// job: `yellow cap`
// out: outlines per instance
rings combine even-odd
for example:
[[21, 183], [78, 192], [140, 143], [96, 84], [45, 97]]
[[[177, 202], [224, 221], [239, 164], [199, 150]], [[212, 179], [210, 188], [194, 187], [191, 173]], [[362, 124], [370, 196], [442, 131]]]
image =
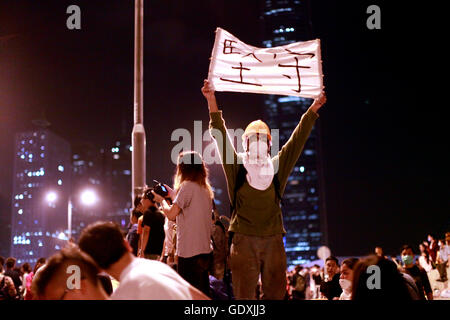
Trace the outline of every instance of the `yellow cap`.
[[263, 134], [267, 135], [269, 140], [271, 140], [271, 137], [270, 130], [267, 124], [261, 120], [257, 120], [252, 122], [246, 127], [243, 136], [244, 139], [250, 136], [250, 135], [260, 133], [258, 134]]

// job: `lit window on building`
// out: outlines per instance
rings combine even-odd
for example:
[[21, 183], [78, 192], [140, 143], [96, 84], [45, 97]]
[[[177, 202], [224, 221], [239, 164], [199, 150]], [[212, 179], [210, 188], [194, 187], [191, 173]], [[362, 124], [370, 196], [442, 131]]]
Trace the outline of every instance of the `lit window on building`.
[[121, 157], [117, 154], [116, 154], [112, 157], [116, 160], [117, 160]]
[[62, 185], [62, 180], [60, 178], [57, 183], [59, 184], [57, 185]]
[[63, 172], [64, 172], [64, 166], [60, 165], [58, 167], [58, 171]]

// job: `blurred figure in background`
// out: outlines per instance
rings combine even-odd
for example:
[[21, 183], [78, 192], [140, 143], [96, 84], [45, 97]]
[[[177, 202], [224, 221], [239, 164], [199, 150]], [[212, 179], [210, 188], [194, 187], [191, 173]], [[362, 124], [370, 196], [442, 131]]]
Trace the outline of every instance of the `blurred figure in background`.
[[328, 300], [332, 300], [336, 297], [339, 298], [342, 292], [339, 282], [340, 275], [339, 270], [339, 264], [338, 260], [333, 256], [331, 256], [326, 259], [325, 264], [325, 279], [321, 283], [320, 287], [320, 291]]
[[130, 219], [130, 227], [127, 234], [126, 238], [130, 245], [132, 249], [132, 253], [136, 256], [137, 256], [139, 247], [139, 234], [137, 233], [138, 225], [138, 221], [139, 219], [142, 215], [142, 213], [136, 209], [131, 210]]
[[412, 247], [409, 245], [404, 245], [401, 250], [402, 261], [404, 265], [401, 271], [411, 276], [414, 280], [417, 287], [419, 291], [420, 299], [425, 301], [425, 293], [429, 301], [430, 300], [433, 300], [433, 295], [428, 276], [424, 269], [419, 268], [414, 262], [414, 255]]
[[381, 258], [383, 258], [387, 259], [387, 258], [384, 254], [384, 252], [382, 248], [383, 247], [378, 246], [376, 247], [375, 248], [375, 254]]
[[433, 234], [429, 234], [427, 238], [428, 242], [428, 252], [432, 262], [435, 264], [436, 264], [437, 254], [439, 250], [438, 242], [437, 242], [435, 237]]
[[424, 244], [420, 244], [419, 247], [420, 252], [420, 256], [418, 260], [418, 262], [421, 268], [423, 268], [427, 273], [434, 269], [434, 266], [429, 256], [429, 254], [427, 248]]
[[16, 263], [16, 259], [12, 257], [8, 257], [5, 262], [6, 270], [3, 275], [10, 277], [14, 283], [15, 288], [19, 299], [20, 299], [20, 297], [22, 282], [19, 272], [15, 269]]
[[437, 257], [437, 268], [439, 272], [440, 276], [440, 280], [439, 278], [438, 281], [446, 282], [448, 280], [447, 275], [447, 270], [450, 254], [450, 242], [448, 239], [447, 242], [443, 239], [442, 239], [438, 241], [439, 247], [439, 249]]
[[24, 263], [21, 268], [22, 272], [22, 278], [21, 276], [22, 282], [22, 295], [25, 296], [26, 292], [26, 288], [27, 282], [26, 284], [26, 279], [28, 276], [32, 271], [31, 267], [29, 263]]
[[[352, 287], [353, 283], [353, 278], [354, 272], [353, 270], [357, 263], [358, 263], [359, 259], [355, 258], [348, 258], [342, 262], [340, 271], [340, 276], [339, 283], [342, 289], [342, 292], [338, 300], [351, 300]], [[377, 255], [380, 259], [384, 259], [384, 256], [381, 252], [381, 255]]]
[[294, 267], [293, 274], [292, 274], [290, 286], [291, 286], [291, 292], [292, 300], [305, 300], [306, 296], [307, 286], [307, 282], [306, 275], [307, 269], [299, 265], [298, 265]]
[[[386, 301], [408, 301], [412, 300], [403, 277], [399, 271], [396, 264], [392, 261], [385, 259], [383, 259], [375, 255], [372, 255], [363, 259], [356, 264], [353, 270], [352, 293], [352, 300], [373, 302]], [[369, 273], [367, 269], [371, 266], [376, 266], [379, 267]], [[367, 282], [374, 284], [376, 287], [368, 287]], [[380, 285], [377, 287], [377, 283]]]

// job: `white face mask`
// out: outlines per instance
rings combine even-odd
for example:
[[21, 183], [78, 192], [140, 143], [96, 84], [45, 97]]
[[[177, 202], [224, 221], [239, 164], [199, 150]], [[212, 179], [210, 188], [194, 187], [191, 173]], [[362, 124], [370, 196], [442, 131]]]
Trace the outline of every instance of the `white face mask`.
[[247, 151], [249, 155], [250, 160], [262, 160], [267, 158], [269, 153], [269, 151], [267, 141], [259, 139], [258, 140], [254, 140], [249, 143], [249, 146]]
[[345, 291], [349, 292], [351, 290], [352, 286], [352, 281], [345, 279], [339, 279], [339, 283], [342, 289]]

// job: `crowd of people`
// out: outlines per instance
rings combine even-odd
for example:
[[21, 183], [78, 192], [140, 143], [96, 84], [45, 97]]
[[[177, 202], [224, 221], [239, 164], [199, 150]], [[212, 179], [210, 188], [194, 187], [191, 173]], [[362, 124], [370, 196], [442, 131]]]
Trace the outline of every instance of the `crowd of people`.
[[[271, 300], [338, 299], [345, 300], [384, 299], [432, 299], [433, 295], [427, 273], [437, 268], [443, 282], [447, 281], [447, 273], [450, 235], [444, 240], [437, 241], [432, 237], [422, 244], [419, 265], [415, 265], [413, 247], [405, 245], [401, 251], [402, 262], [385, 258], [380, 247], [376, 249], [376, 254], [362, 259], [352, 258], [340, 262], [333, 256], [328, 257], [323, 268], [318, 265], [311, 268], [296, 266], [292, 272], [288, 272], [283, 237], [285, 233], [280, 203], [289, 177], [300, 155], [318, 116], [318, 111], [327, 100], [322, 92], [301, 118], [290, 138], [275, 157], [271, 156], [272, 140], [269, 127], [260, 120], [253, 121], [247, 127], [242, 137], [244, 153], [237, 153], [228, 134], [222, 114], [218, 108], [214, 92], [206, 79], [202, 91], [209, 108], [211, 136], [215, 139], [227, 181], [228, 192], [232, 209], [230, 219], [219, 215], [215, 207], [213, 189], [210, 184], [208, 169], [202, 156], [193, 150], [179, 153], [172, 187], [162, 184], [146, 188], [141, 195], [136, 197], [130, 215], [130, 227], [125, 235], [114, 222], [100, 221], [86, 227], [81, 233], [77, 243], [70, 241], [67, 246], [46, 260], [41, 258], [32, 270], [28, 263], [16, 269], [14, 257], [1, 262], [0, 299], [41, 299], [60, 300], [64, 299], [163, 300], [241, 300], [260, 299]], [[376, 280], [372, 287], [366, 285], [371, 278], [368, 272], [375, 266], [379, 269], [381, 280]]]
[[[332, 256], [327, 258], [323, 268], [316, 264], [312, 267], [297, 266], [291, 271], [287, 271], [287, 287], [285, 299], [292, 300], [326, 299], [331, 300], [355, 300], [374, 299], [387, 300], [391, 298], [398, 300], [431, 300], [435, 298], [450, 299], [450, 287], [447, 275], [450, 269], [449, 263], [450, 255], [450, 232], [446, 232], [445, 238], [437, 240], [433, 235], [429, 235], [428, 239], [414, 248], [410, 245], [403, 245], [398, 252], [401, 262], [395, 254], [390, 258], [385, 255], [382, 248], [378, 246], [371, 255], [361, 258], [348, 258], [339, 263], [338, 259]], [[370, 266], [378, 266], [380, 271], [379, 288], [367, 286], [367, 281], [372, 273], [367, 271]]]

